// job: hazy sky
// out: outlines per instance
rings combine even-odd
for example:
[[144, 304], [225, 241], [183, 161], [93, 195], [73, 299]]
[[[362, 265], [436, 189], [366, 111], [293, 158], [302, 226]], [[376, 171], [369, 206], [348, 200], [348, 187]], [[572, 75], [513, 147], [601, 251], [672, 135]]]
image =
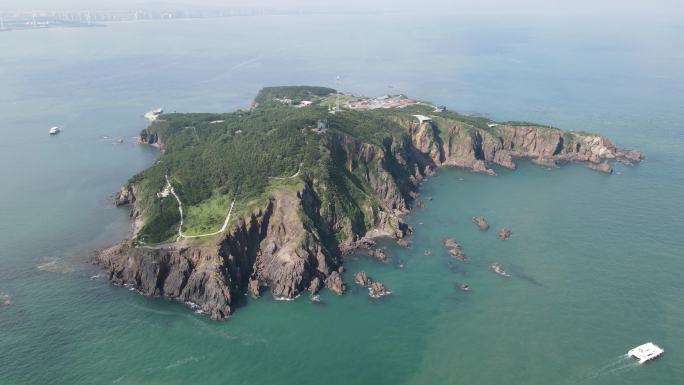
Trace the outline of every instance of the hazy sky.
[[238, 6], [291, 8], [312, 7], [320, 8], [333, 7], [343, 7], [361, 10], [366, 9], [378, 9], [392, 7], [403, 9], [423, 10], [432, 8], [460, 10], [470, 12], [493, 11], [551, 11], [556, 12], [611, 11], [621, 13], [649, 11], [681, 11], [684, 7], [684, 1], [680, 0], [473, 0], [469, 1], [461, 0], [344, 0], [337, 1], [319, 0], [150, 0], [0, 0], [0, 9], [11, 9], [52, 8], [56, 9], [73, 8], [116, 8], [162, 4], [174, 4], [190, 6]]
[[240, 7], [290, 9], [341, 10], [361, 12], [393, 11], [402, 12], [443, 12], [488, 14], [549, 15], [584, 15], [594, 17], [605, 17], [611, 19], [626, 17], [633, 19], [646, 18], [650, 21], [665, 19], [678, 23], [684, 19], [684, 0], [340, 0], [336, 1], [322, 0], [0, 0], [0, 11], [25, 10], [42, 10], [107, 9], [114, 10], [136, 8], [168, 7], [185, 8], [222, 7]]

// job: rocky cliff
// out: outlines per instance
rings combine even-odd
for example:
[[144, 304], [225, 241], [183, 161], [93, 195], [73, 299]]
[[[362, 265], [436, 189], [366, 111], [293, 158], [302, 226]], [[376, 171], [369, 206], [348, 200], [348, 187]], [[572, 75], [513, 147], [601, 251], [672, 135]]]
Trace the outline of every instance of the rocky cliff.
[[[302, 162], [295, 187], [273, 189], [262, 206], [244, 216], [225, 232], [200, 245], [179, 240], [151, 247], [128, 241], [98, 252], [95, 260], [107, 271], [111, 282], [130, 286], [147, 295], [169, 297], [191, 304], [215, 319], [222, 319], [231, 315], [245, 291], [258, 298], [266, 289], [275, 298], [292, 299], [307, 291], [315, 294], [323, 285], [341, 295], [346, 287], [342, 275], [342, 255], [358, 248], [368, 249], [370, 255], [385, 256], [380, 250], [374, 250], [373, 236], [387, 236], [400, 239], [412, 230], [401, 221], [414, 202], [421, 181], [440, 167], [454, 166], [495, 175], [492, 165], [515, 169], [517, 159], [529, 159], [546, 167], [565, 162], [582, 161], [594, 165], [603, 165], [612, 160], [637, 161], [643, 157], [638, 152], [618, 150], [608, 139], [597, 135], [566, 132], [553, 128], [523, 124], [503, 124], [477, 125], [448, 116], [430, 121], [417, 122], [409, 115], [399, 113], [386, 124], [391, 128], [378, 140], [368, 140], [341, 129], [319, 130], [309, 136], [306, 126], [301, 131], [308, 145], [315, 140], [315, 151], [320, 152], [317, 163]], [[140, 194], [152, 194], [139, 188], [142, 178], [136, 178], [115, 196], [116, 205], [131, 204], [131, 218], [143, 221], [152, 209], [140, 204]], [[160, 145], [160, 134], [151, 128], [141, 132], [141, 142]], [[185, 149], [174, 148], [175, 154]]]

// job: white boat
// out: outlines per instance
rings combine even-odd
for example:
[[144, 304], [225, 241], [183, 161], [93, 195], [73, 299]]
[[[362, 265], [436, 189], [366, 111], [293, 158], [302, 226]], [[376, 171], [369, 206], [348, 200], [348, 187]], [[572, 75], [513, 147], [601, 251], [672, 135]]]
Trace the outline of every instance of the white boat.
[[61, 131], [59, 127], [57, 126], [53, 126], [55, 127], [50, 128], [49, 133], [51, 135], [55, 135], [59, 133]]
[[651, 342], [647, 342], [628, 351], [627, 355], [637, 360], [638, 360], [639, 364], [642, 364], [659, 357], [664, 353], [663, 349]]

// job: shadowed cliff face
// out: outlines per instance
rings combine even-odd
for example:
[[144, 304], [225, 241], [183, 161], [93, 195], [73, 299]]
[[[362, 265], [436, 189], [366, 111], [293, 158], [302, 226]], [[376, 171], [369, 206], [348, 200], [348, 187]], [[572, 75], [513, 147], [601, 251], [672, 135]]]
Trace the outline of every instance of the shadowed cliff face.
[[[380, 144], [369, 143], [341, 132], [333, 131], [321, 138], [321, 147], [331, 161], [327, 178], [303, 176], [300, 187], [274, 190], [265, 206], [242, 219], [227, 233], [218, 237], [213, 246], [189, 246], [179, 242], [153, 248], [130, 246], [127, 242], [99, 252], [95, 259], [107, 270], [112, 283], [130, 285], [145, 295], [163, 296], [190, 303], [214, 319], [226, 319], [234, 310], [237, 298], [246, 291], [256, 298], [266, 289], [276, 298], [292, 299], [307, 291], [315, 294], [323, 285], [339, 295], [346, 290], [341, 274], [342, 255], [359, 247], [372, 248], [372, 237], [383, 236], [402, 238], [411, 230], [401, 220], [409, 209], [421, 181], [439, 167], [454, 166], [494, 175], [491, 164], [513, 169], [517, 158], [529, 159], [543, 166], [554, 166], [560, 162], [586, 161], [599, 171], [610, 172], [609, 160], [639, 161], [642, 154], [617, 149], [611, 142], [601, 136], [566, 132], [553, 128], [525, 125], [494, 125], [486, 129], [455, 121], [417, 123], [404, 118], [395, 121], [406, 130], [403, 135], [387, 134]], [[138, 206], [140, 190], [133, 185], [123, 189], [116, 197], [117, 205], [131, 204], [131, 216], [140, 220], [144, 210]], [[159, 136], [146, 130], [141, 140], [148, 143], [159, 143]], [[354, 187], [363, 192], [363, 198], [353, 194]]]

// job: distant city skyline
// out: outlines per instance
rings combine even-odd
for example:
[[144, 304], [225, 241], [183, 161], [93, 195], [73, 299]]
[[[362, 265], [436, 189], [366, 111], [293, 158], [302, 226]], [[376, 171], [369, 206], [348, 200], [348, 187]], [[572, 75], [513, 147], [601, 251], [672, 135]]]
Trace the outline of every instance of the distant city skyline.
[[[0, 12], [38, 10], [71, 10], [80, 9], [111, 10], [115, 9], [167, 7], [200, 9], [198, 8], [265, 7], [283, 9], [290, 9], [303, 7], [321, 9], [342, 9], [362, 11], [373, 11], [390, 9], [403, 10], [411, 9], [415, 11], [415, 0], [347, 0], [343, 2], [337, 2], [314, 0], [182, 0], [119, 0], [110, 2], [99, 0], [3, 0], [0, 6]], [[674, 12], [680, 15], [684, 12], [684, 5], [678, 0], [656, 0], [648, 2], [637, 0], [487, 0], [475, 2], [464, 0], [423, 0], [420, 7], [425, 10], [440, 9], [467, 13], [472, 12], [514, 13], [525, 12], [563, 13], [588, 13], [601, 11], [622, 14], [636, 14], [644, 12], [670, 14]]]

